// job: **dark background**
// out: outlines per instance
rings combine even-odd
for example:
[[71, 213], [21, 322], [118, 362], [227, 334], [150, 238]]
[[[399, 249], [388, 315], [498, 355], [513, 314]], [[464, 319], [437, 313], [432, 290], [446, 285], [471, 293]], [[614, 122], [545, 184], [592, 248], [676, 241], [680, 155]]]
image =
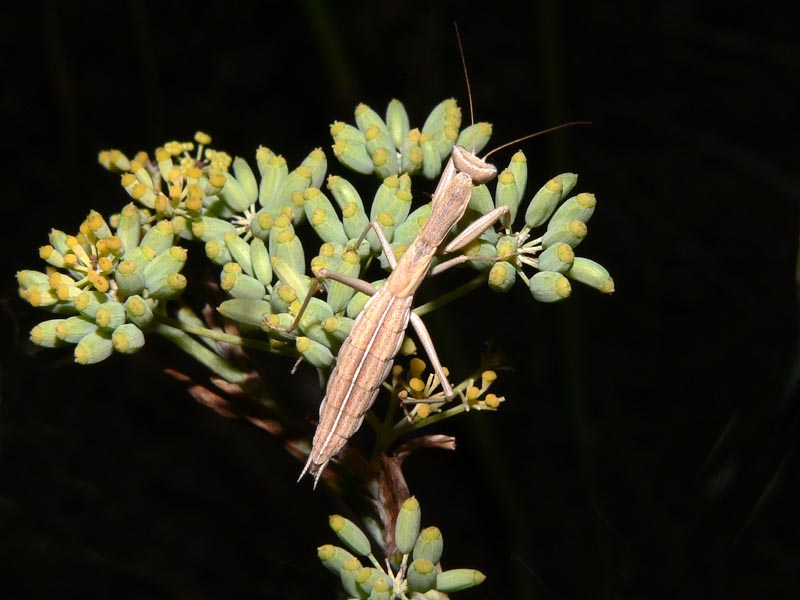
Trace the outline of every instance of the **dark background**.
[[[438, 429], [458, 436], [458, 452], [427, 451], [414, 456], [405, 469], [428, 524], [438, 524], [446, 535], [445, 567], [479, 567], [489, 579], [464, 598], [795, 598], [800, 591], [797, 317], [797, 122], [800, 49], [793, 20], [764, 3], [736, 11], [707, 1], [491, 3], [481, 7], [459, 2], [261, 3], [23, 3], [4, 11], [2, 120], [8, 149], [4, 175], [2, 397], [0, 406], [0, 594], [5, 598], [335, 598], [339, 584], [317, 563], [315, 546], [334, 541], [326, 526], [328, 513], [345, 509], [330, 495], [293, 482], [300, 467], [271, 436], [243, 422], [227, 420], [196, 403], [159, 371], [165, 364], [203, 374], [167, 345], [154, 341], [142, 354], [86, 368], [72, 366], [69, 354], [32, 349], [26, 333], [43, 315], [17, 300], [13, 272], [39, 266], [37, 251], [52, 226], [72, 232], [91, 207], [108, 215], [127, 201], [117, 180], [95, 164], [98, 149], [114, 147], [130, 153], [207, 130], [217, 147], [249, 158], [260, 143], [284, 154], [293, 166], [313, 147], [330, 145], [327, 127], [335, 119], [351, 121], [354, 105], [363, 100], [381, 112], [392, 96], [403, 100], [417, 126], [440, 99], [455, 95], [465, 107], [464, 80], [452, 23], [459, 22], [478, 118], [493, 121], [496, 143], [576, 118], [595, 123], [522, 143], [531, 168], [529, 187], [567, 169], [580, 173], [579, 190], [596, 192], [599, 204], [581, 251], [610, 269], [618, 288], [609, 298], [577, 285], [572, 299], [558, 306], [535, 304], [523, 288], [501, 297], [483, 290], [427, 319], [443, 360], [459, 378], [473, 369], [487, 341], [505, 355], [507, 367], [496, 387], [509, 399], [497, 415], [470, 414]], [[289, 361], [257, 356], [290, 402], [314, 404], [321, 394], [309, 369], [290, 379]]]

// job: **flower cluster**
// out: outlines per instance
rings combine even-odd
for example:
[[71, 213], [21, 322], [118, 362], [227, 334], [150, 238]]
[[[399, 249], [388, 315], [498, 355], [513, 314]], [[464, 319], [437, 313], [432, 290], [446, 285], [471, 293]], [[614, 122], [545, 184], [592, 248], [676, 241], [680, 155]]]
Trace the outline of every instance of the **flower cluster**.
[[[381, 565], [373, 554], [366, 534], [353, 522], [339, 515], [331, 515], [328, 523], [347, 549], [329, 544], [318, 547], [318, 556], [327, 569], [340, 577], [342, 585], [348, 597], [375, 600], [388, 600], [398, 598], [407, 598], [412, 594], [418, 594], [425, 598], [442, 598], [441, 594], [448, 594], [473, 587], [483, 582], [485, 577], [480, 571], [464, 568], [442, 570], [440, 562], [444, 544], [441, 532], [437, 527], [431, 526], [421, 529], [421, 512], [419, 502], [412, 496], [403, 502], [396, 519], [393, 542], [396, 552]], [[366, 558], [372, 566], [363, 566], [358, 556]]]

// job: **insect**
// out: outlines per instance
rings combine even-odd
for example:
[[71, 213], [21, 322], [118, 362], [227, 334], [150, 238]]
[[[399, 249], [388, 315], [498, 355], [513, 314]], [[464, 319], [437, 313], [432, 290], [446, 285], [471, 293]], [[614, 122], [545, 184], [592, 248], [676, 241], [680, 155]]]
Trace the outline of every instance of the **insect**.
[[[445, 399], [452, 400], [454, 393], [441, 365], [430, 336], [421, 318], [412, 311], [413, 296], [424, 279], [470, 260], [501, 260], [509, 257], [483, 258], [460, 255], [432, 267], [435, 255], [452, 253], [464, 248], [500, 219], [508, 220], [509, 210], [507, 206], [499, 206], [472, 222], [452, 240], [443, 246], [445, 238], [464, 215], [474, 186], [491, 181], [497, 174], [497, 167], [480, 158], [463, 147], [454, 145], [432, 198], [430, 216], [401, 258], [396, 260], [388, 241], [377, 223], [371, 222], [357, 243], [356, 248], [371, 229], [375, 231], [392, 270], [384, 285], [377, 290], [368, 282], [323, 268], [317, 272], [315, 281], [292, 326], [286, 329], [270, 328], [290, 332], [298, 326], [302, 314], [322, 280], [329, 279], [345, 284], [371, 297], [354, 322], [351, 332], [340, 348], [335, 366], [330, 376], [325, 396], [320, 407], [320, 419], [314, 435], [311, 452], [298, 481], [308, 472], [313, 476], [315, 486], [329, 461], [339, 453], [353, 433], [359, 429], [367, 410], [371, 407], [401, 345], [409, 322], [413, 327], [441, 383]], [[562, 127], [560, 126], [521, 138], [513, 143]]]

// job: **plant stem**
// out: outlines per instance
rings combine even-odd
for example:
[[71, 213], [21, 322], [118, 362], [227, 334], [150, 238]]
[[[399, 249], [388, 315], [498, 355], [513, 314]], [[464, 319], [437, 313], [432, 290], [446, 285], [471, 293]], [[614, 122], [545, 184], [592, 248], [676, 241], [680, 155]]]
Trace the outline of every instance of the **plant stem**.
[[433, 300], [414, 309], [414, 311], [418, 316], [422, 316], [446, 305], [453, 301], [458, 299], [484, 284], [488, 277], [488, 271], [480, 273], [474, 278], [462, 285], [440, 296]]

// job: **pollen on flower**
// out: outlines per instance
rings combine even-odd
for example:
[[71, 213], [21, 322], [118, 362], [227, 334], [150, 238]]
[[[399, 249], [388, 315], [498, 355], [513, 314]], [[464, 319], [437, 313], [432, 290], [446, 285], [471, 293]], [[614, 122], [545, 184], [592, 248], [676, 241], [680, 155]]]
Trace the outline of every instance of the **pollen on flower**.
[[197, 131], [194, 136], [194, 140], [199, 144], [204, 145], [208, 145], [211, 143], [212, 139], [210, 135], [201, 131]]
[[482, 372], [482, 380], [485, 385], [490, 384], [497, 380], [497, 375], [495, 371], [491, 370], [487, 370]]
[[170, 161], [172, 157], [172, 154], [164, 148], [157, 148], [155, 152], [155, 157], [157, 162], [162, 163], [160, 162]]
[[220, 171], [216, 170], [216, 171], [212, 172], [209, 177], [209, 181], [212, 186], [216, 187], [221, 188], [225, 185], [226, 177], [224, 173]]
[[469, 386], [466, 391], [466, 396], [468, 401], [474, 401], [479, 397], [481, 392], [480, 389], [475, 386]]
[[492, 393], [487, 394], [484, 400], [485, 404], [490, 408], [494, 409], [498, 408], [501, 402], [501, 398]]
[[182, 153], [184, 149], [183, 144], [177, 141], [169, 141], [164, 146], [164, 150], [171, 156], [177, 156]]
[[420, 378], [416, 377], [412, 377], [409, 381], [409, 386], [411, 390], [417, 393], [421, 393], [425, 388], [425, 383]]
[[424, 403], [417, 405], [416, 410], [417, 415], [420, 419], [424, 419], [431, 415], [431, 408], [429, 404]]

